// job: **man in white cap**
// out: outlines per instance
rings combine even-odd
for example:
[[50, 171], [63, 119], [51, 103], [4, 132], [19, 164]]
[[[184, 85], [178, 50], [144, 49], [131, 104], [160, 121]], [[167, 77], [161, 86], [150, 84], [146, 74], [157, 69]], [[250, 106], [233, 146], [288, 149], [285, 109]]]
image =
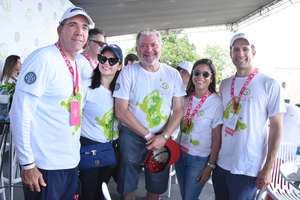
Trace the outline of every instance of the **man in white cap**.
[[79, 152], [80, 148], [79, 135], [80, 137], [80, 119], [82, 94], [81, 87], [80, 73], [79, 73], [81, 65], [77, 62], [78, 56], [83, 56], [78, 53], [87, 42], [89, 28], [95, 26], [89, 15], [82, 8], [76, 7], [72, 7], [67, 10], [62, 17], [57, 28], [58, 36], [58, 41], [54, 44], [39, 49], [30, 54], [23, 64], [16, 87], [10, 115], [13, 138], [16, 149], [18, 159], [22, 168], [22, 179], [24, 186], [25, 199], [29, 200], [33, 199], [72, 200], [77, 191], [78, 179], [78, 173], [77, 168], [80, 158]]
[[220, 89], [224, 109], [222, 133], [222, 143], [216, 168], [213, 173], [213, 184], [217, 200], [243, 200], [254, 199], [258, 189], [263, 189], [270, 183], [271, 179], [272, 168], [280, 142], [282, 131], [282, 114], [285, 110], [281, 89], [277, 81], [263, 74], [254, 66], [253, 61], [256, 52], [255, 47], [249, 37], [243, 33], [235, 34], [230, 43], [230, 55], [233, 63], [237, 70], [235, 75], [222, 81]]
[[183, 61], [179, 63], [176, 69], [178, 70], [180, 74], [184, 84], [185, 88], [187, 87], [188, 81], [189, 81], [193, 66], [193, 64], [191, 62], [187, 61]]

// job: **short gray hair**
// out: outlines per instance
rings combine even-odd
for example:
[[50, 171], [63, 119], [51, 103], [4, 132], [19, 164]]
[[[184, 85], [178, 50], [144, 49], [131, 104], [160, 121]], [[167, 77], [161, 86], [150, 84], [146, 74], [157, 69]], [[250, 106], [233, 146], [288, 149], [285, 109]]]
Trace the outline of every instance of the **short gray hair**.
[[156, 35], [157, 39], [158, 37], [158, 41], [162, 46], [162, 38], [160, 32], [154, 29], [148, 29], [141, 31], [137, 34], [136, 41], [136, 45], [137, 47], [142, 36], [155, 35]]

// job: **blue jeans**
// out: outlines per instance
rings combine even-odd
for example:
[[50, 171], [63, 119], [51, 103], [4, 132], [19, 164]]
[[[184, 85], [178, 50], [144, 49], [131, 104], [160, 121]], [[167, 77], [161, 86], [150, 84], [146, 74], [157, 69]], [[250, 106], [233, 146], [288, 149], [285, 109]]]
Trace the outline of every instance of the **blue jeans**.
[[179, 185], [182, 198], [182, 200], [198, 200], [198, 198], [202, 190], [203, 186], [197, 181], [197, 177], [201, 174], [207, 163], [208, 159], [208, 157], [202, 157], [190, 155], [183, 152], [181, 152], [181, 154], [180, 158], [175, 165], [176, 173], [178, 180]]
[[[139, 179], [139, 175], [147, 153], [146, 144], [146, 140], [130, 130], [126, 127], [122, 126], [120, 128], [120, 135], [119, 139], [120, 145], [120, 158], [121, 156], [120, 165], [119, 176], [117, 189], [120, 194], [125, 195], [128, 193], [133, 192], [137, 189]], [[169, 174], [169, 167], [166, 167], [162, 172], [156, 173], [151, 173], [145, 168], [145, 177], [146, 191], [157, 194], [162, 194], [167, 190]]]
[[257, 191], [256, 184], [256, 177], [254, 177], [243, 175], [231, 174], [230, 171], [224, 169], [218, 166], [217, 166], [213, 173], [212, 177], [213, 185], [215, 193], [216, 200], [251, 200], [255, 199], [256, 191]]

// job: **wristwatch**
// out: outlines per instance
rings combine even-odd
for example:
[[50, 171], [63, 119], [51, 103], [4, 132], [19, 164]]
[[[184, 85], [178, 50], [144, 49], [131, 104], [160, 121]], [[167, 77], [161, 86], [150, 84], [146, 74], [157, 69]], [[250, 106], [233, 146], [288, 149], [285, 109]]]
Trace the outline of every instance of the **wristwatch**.
[[21, 165], [21, 169], [23, 170], [27, 170], [32, 169], [36, 167], [35, 163], [33, 162], [34, 163], [30, 163], [25, 165]]
[[166, 134], [162, 134], [163, 138], [166, 140], [168, 140], [170, 137], [170, 135], [169, 135], [165, 133]]
[[207, 166], [211, 168], [211, 169], [215, 169], [216, 167], [216, 165], [209, 162], [208, 161]]

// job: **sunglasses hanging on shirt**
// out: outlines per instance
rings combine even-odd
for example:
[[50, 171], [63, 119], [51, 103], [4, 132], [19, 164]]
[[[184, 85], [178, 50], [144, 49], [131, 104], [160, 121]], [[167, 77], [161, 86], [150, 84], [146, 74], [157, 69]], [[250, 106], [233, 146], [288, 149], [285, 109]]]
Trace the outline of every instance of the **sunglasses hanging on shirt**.
[[98, 55], [98, 59], [101, 64], [107, 63], [105, 62], [108, 61], [109, 65], [112, 66], [118, 63], [119, 61], [119, 59], [117, 58], [107, 58], [106, 56], [102, 55]]

